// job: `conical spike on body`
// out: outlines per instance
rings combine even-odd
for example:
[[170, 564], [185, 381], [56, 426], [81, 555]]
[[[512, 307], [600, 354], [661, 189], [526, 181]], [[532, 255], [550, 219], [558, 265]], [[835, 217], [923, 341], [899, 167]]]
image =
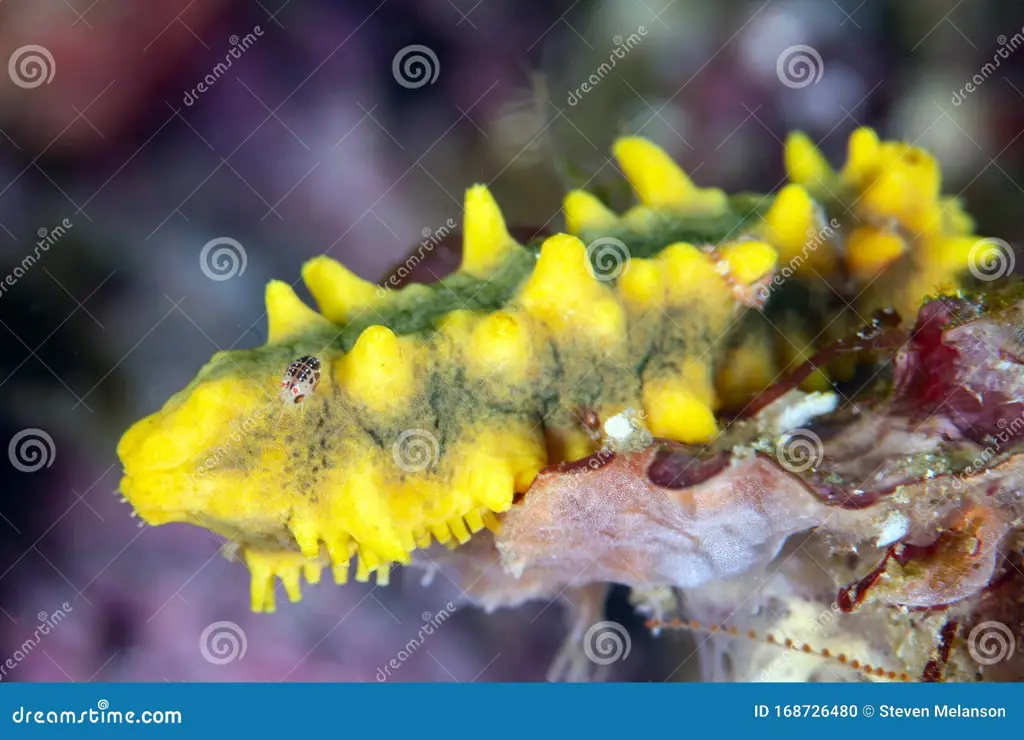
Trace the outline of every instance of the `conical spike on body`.
[[278, 343], [300, 334], [329, 327], [330, 323], [302, 302], [290, 285], [284, 282], [275, 280], [268, 283], [265, 295], [268, 324], [268, 343]]
[[361, 278], [337, 261], [326, 256], [319, 256], [307, 262], [302, 269], [303, 280], [316, 301], [324, 317], [336, 324], [343, 325], [362, 313], [374, 310], [386, 291]]
[[460, 272], [482, 279], [490, 277], [504, 262], [509, 253], [520, 248], [518, 244], [509, 234], [501, 210], [486, 186], [476, 185], [467, 191], [465, 199], [463, 250]]

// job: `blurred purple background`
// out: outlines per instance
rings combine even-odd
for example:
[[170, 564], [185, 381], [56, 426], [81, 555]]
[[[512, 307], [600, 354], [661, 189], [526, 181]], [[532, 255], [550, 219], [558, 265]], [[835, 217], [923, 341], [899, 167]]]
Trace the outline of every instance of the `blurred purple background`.
[[[461, 224], [462, 192], [475, 181], [490, 184], [511, 223], [558, 230], [562, 193], [583, 184], [622, 208], [629, 200], [608, 148], [619, 133], [641, 133], [667, 148], [701, 184], [736, 189], [775, 189], [783, 178], [781, 141], [790, 128], [805, 129], [834, 161], [842, 161], [847, 134], [859, 124], [929, 147], [944, 164], [944, 191], [962, 195], [982, 232], [1015, 242], [1024, 187], [1024, 48], [1011, 48], [1024, 23], [1024, 4], [996, 2], [739, 1], [519, 2], [508, 0], [390, 0], [367, 2], [248, 0], [8, 0], [0, 6], [0, 59], [10, 60], [0, 84], [0, 268], [8, 276], [32, 253], [40, 258], [0, 292], [0, 429], [5, 445], [25, 429], [48, 435], [39, 463], [4, 461], [0, 521], [0, 665], [66, 602], [67, 617], [1, 677], [5, 680], [373, 680], [454, 592], [441, 576], [424, 588], [416, 571], [400, 574], [389, 588], [321, 583], [294, 606], [279, 595], [276, 615], [250, 615], [246, 568], [221, 557], [215, 536], [183, 525], [141, 529], [115, 494], [120, 472], [113, 449], [121, 432], [186, 384], [213, 352], [264, 340], [263, 286], [271, 277], [296, 281], [303, 260], [327, 252], [367, 278], [379, 279], [417, 243], [451, 220]], [[562, 606], [539, 604], [488, 616], [462, 607], [389, 680], [542, 680], [564, 634]], [[680, 640], [651, 641], [616, 590], [608, 608], [635, 627], [633, 651], [613, 677], [659, 681], [679, 664]], [[246, 636], [245, 658], [218, 665], [199, 650], [204, 629], [219, 621], [235, 622]], [[209, 279], [199, 259], [205, 243], [232, 238], [245, 250], [245, 269], [224, 280]], [[779, 66], [781, 55], [796, 46], [811, 47], [810, 71]], [[410, 45], [427, 47], [425, 80], [397, 56]], [[39, 255], [36, 243], [48, 234], [53, 242]]]

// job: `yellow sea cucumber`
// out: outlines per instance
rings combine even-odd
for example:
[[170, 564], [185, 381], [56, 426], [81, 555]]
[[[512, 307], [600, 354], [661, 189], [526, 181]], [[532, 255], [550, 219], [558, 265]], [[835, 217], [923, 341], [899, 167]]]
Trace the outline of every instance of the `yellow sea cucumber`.
[[[465, 200], [463, 262], [459, 271], [437, 284], [384, 292], [326, 256], [310, 260], [301, 273], [320, 310], [306, 306], [286, 282], [267, 285], [268, 342], [259, 348], [217, 353], [188, 386], [126, 432], [117, 449], [125, 470], [120, 489], [147, 524], [187, 521], [237, 542], [251, 573], [253, 610], [273, 611], [275, 577], [293, 601], [300, 599], [300, 576], [315, 582], [328, 564], [337, 582], [345, 582], [355, 555], [357, 579], [386, 582], [389, 568], [434, 541], [456, 545], [484, 527], [492, 527], [546, 465], [591, 454], [595, 443], [578, 422], [581, 407], [605, 419], [627, 408], [643, 409], [651, 433], [686, 443], [707, 442], [720, 431], [722, 407], [738, 407], [839, 329], [881, 307], [893, 306], [909, 321], [926, 295], [955, 289], [967, 266], [995, 247], [970, 235], [971, 223], [955, 201], [940, 196], [938, 164], [927, 153], [860, 129], [852, 135], [847, 164], [835, 173], [805, 135], [793, 134], [785, 147], [791, 183], [774, 196], [730, 195], [696, 185], [659, 147], [637, 136], [619, 140], [613, 149], [640, 202], [620, 217], [588, 192], [572, 191], [563, 203], [567, 230], [538, 244], [520, 245], [510, 236], [499, 208], [485, 186], [470, 187]], [[319, 382], [299, 405], [284, 406], [278, 396], [282, 373], [299, 357], [319, 360]], [[824, 367], [807, 382], [828, 385]]]

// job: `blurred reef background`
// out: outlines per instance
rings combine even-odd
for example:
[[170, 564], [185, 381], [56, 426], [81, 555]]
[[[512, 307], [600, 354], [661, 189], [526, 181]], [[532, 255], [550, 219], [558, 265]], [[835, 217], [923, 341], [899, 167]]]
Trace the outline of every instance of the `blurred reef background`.
[[[488, 183], [512, 225], [556, 231], [564, 191], [585, 184], [621, 209], [629, 197], [608, 149], [617, 134], [640, 133], [667, 149], [699, 184], [734, 190], [774, 191], [783, 181], [782, 141], [789, 130], [802, 129], [838, 164], [851, 131], [862, 124], [930, 149], [943, 165], [944, 191], [961, 196], [982, 233], [1018, 242], [1024, 189], [1024, 4], [991, 0], [717, 0], [526, 1], [498, 0], [149, 0], [8, 0], [0, 6], [0, 60], [10, 61], [0, 81], [0, 271], [10, 278], [0, 288], [0, 440], [6, 445], [27, 429], [43, 433], [39, 464], [0, 466], [0, 662], [19, 649], [40, 623], [68, 604], [66, 619], [4, 675], [4, 680], [379, 680], [378, 673], [452, 596], [443, 581], [422, 587], [417, 571], [398, 573], [392, 586], [322, 584], [273, 615], [250, 615], [245, 567], [224, 559], [212, 534], [181, 525], [141, 530], [115, 494], [120, 473], [114, 450], [120, 432], [186, 384], [215, 350], [257, 345], [266, 338], [262, 288], [271, 277], [296, 282], [303, 261], [326, 252], [365, 277], [378, 281], [415, 246], [461, 219], [463, 191], [475, 182]], [[561, 606], [541, 605], [490, 615], [459, 608], [425, 647], [388, 674], [392, 680], [542, 680], [565, 634]], [[608, 615], [633, 627], [632, 654], [614, 667], [614, 679], [684, 680], [676, 666], [689, 652], [687, 635], [651, 639], [617, 591]], [[222, 620], [242, 626], [245, 658], [221, 665], [198, 649], [203, 630]], [[246, 260], [227, 279], [203, 269], [202, 252], [212, 242], [240, 245]], [[818, 57], [810, 71], [780, 67], [784, 50], [808, 46]], [[403, 67], [402, 51], [415, 46], [427, 68]]]

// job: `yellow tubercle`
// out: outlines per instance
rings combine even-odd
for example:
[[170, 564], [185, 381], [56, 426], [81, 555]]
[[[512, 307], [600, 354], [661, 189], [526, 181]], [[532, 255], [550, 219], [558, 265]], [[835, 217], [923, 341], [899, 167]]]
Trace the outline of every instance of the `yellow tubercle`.
[[853, 132], [848, 141], [848, 147], [847, 160], [840, 174], [843, 183], [852, 188], [860, 189], [877, 169], [881, 152], [879, 139], [874, 130], [868, 127], [860, 127]]
[[764, 217], [762, 235], [778, 248], [781, 260], [790, 260], [803, 249], [808, 239], [808, 233], [814, 230], [818, 220], [817, 213], [818, 208], [807, 189], [801, 185], [791, 183], [783, 187], [775, 197], [771, 206]]
[[915, 258], [922, 270], [927, 270], [945, 277], [947, 282], [954, 282], [958, 275], [973, 267], [976, 272], [989, 277], [998, 272], [1001, 266], [1004, 274], [1011, 263], [1012, 254], [1007, 253], [1010, 248], [998, 240], [989, 239], [979, 236], [927, 236], [917, 241]]
[[789, 184], [781, 189], [756, 233], [778, 249], [778, 262], [798, 275], [817, 274], [830, 277], [835, 268], [836, 252], [831, 240], [835, 235], [834, 222], [824, 223], [820, 208], [803, 185]]
[[853, 230], [847, 239], [845, 259], [846, 268], [850, 275], [859, 281], [866, 282], [874, 278], [905, 253], [907, 245], [899, 234], [870, 226], [861, 226]]
[[332, 491], [325, 505], [324, 524], [345, 532], [357, 543], [360, 560], [372, 559], [371, 569], [383, 561], [393, 561], [407, 564], [410, 560], [410, 550], [407, 539], [408, 527], [415, 523], [399, 517], [403, 512], [398, 508], [408, 500], [403, 500], [390, 482], [392, 469], [399, 472], [402, 459], [399, 452], [389, 449], [383, 453], [387, 461], [379, 462], [368, 458], [347, 460], [344, 468], [336, 469], [326, 483], [325, 489]]
[[661, 305], [664, 301], [665, 289], [661, 264], [655, 260], [637, 258], [631, 260], [628, 270], [621, 275], [617, 287], [618, 291], [628, 305], [633, 308], [646, 311], [655, 306]]
[[567, 231], [572, 234], [577, 235], [584, 231], [606, 229], [615, 226], [618, 219], [617, 215], [606, 206], [595, 196], [583, 190], [573, 190], [568, 193], [564, 199], [563, 208]]
[[322, 561], [316, 560], [308, 561], [303, 565], [303, 575], [309, 584], [315, 585], [320, 582], [324, 565]]
[[282, 281], [273, 280], [268, 283], [265, 293], [265, 302], [268, 320], [268, 343], [272, 344], [280, 342], [301, 333], [331, 326], [329, 321], [302, 302], [290, 285]]
[[[709, 254], [688, 243], [679, 242], [668, 246], [661, 251], [656, 259], [660, 263], [663, 273], [663, 283], [666, 289], [665, 300], [668, 305], [684, 306], [696, 300], [703, 300], [708, 303], [732, 304], [731, 291]], [[710, 304], [707, 310], [712, 310]]]
[[348, 583], [350, 570], [350, 560], [345, 560], [341, 562], [335, 561], [332, 565], [332, 575], [336, 585], [343, 585]]
[[417, 390], [415, 383], [416, 352], [413, 343], [415, 339], [405, 337], [399, 338], [388, 328], [377, 324], [365, 329], [347, 354], [336, 364], [339, 385], [356, 401], [379, 413], [392, 413], [402, 409], [409, 399]]
[[502, 376], [513, 382], [523, 382], [531, 375], [536, 365], [530, 332], [522, 316], [507, 311], [497, 311], [481, 318], [469, 335], [466, 358], [469, 366], [477, 375], [483, 377]]
[[446, 524], [444, 523], [431, 525], [430, 531], [439, 544], [448, 545], [451, 541], [451, 533]]
[[477, 510], [471, 510], [464, 518], [467, 525], [471, 533], [475, 533], [483, 529], [485, 527], [481, 513]]
[[787, 138], [785, 145], [785, 165], [789, 180], [794, 183], [801, 185], [813, 191], [823, 188], [828, 188], [835, 179], [835, 174], [825, 157], [806, 134], [799, 132], [793, 132]]
[[301, 592], [300, 581], [303, 574], [315, 573], [317, 581], [322, 564], [316, 561], [310, 561], [301, 554], [288, 551], [270, 551], [244, 547], [243, 554], [251, 575], [251, 607], [254, 612], [274, 612], [277, 605], [274, 592], [275, 578], [281, 579], [290, 601], [297, 602], [301, 600]]
[[636, 137], [625, 137], [617, 140], [613, 146], [613, 153], [640, 200], [646, 206], [657, 209], [662, 208], [685, 212], [720, 213], [727, 209], [727, 198], [723, 191], [713, 188], [698, 188], [664, 150], [644, 138]]
[[772, 246], [762, 241], [747, 240], [727, 243], [718, 248], [717, 252], [724, 264], [726, 274], [732, 279], [744, 285], [749, 285], [765, 277], [774, 270], [778, 259], [778, 253]]
[[456, 458], [451, 488], [455, 491], [464, 493], [472, 504], [459, 507], [458, 516], [465, 516], [466, 512], [481, 505], [494, 512], [501, 513], [511, 507], [515, 493], [526, 491], [539, 471], [548, 464], [542, 431], [529, 424], [509, 422], [502, 429], [490, 430], [482, 426], [468, 434], [466, 440], [453, 454]]
[[938, 205], [941, 183], [941, 177], [937, 161], [921, 149], [897, 142], [885, 142], [880, 146], [879, 165], [877, 171], [868, 175], [868, 181], [860, 193], [854, 209], [865, 219], [881, 220], [891, 218], [899, 220], [904, 226], [916, 232], [922, 232], [941, 223]]
[[619, 344], [625, 337], [626, 321], [624, 312], [608, 286], [600, 283], [590, 269], [589, 257], [582, 242], [577, 237], [561, 234], [548, 238], [543, 244], [534, 270], [517, 296], [517, 300], [529, 314], [547, 326], [555, 335], [568, 340], [581, 336], [594, 339], [600, 344], [606, 346]]
[[307, 261], [302, 269], [303, 280], [316, 301], [324, 317], [336, 324], [345, 324], [364, 311], [372, 310], [382, 299], [385, 290], [356, 275], [339, 262], [326, 256], [320, 256]]
[[777, 369], [768, 335], [762, 332], [747, 336], [743, 342], [729, 350], [725, 355], [716, 374], [715, 381], [716, 392], [725, 407], [733, 409], [741, 408], [757, 394], [765, 389], [777, 379]]
[[367, 559], [366, 560], [361, 552], [357, 559], [357, 563], [355, 580], [360, 583], [366, 583], [369, 581], [370, 575], [376, 568], [376, 566], [370, 566]]
[[718, 430], [713, 410], [678, 380], [666, 379], [645, 382], [643, 389], [643, 407], [647, 417], [646, 422], [653, 435], [689, 444], [694, 444], [707, 442], [716, 437]]
[[465, 199], [463, 250], [460, 272], [482, 279], [490, 277], [504, 262], [510, 253], [520, 248], [518, 244], [509, 234], [501, 210], [486, 186], [476, 185], [467, 191]]
[[293, 515], [289, 523], [289, 528], [296, 541], [303, 555], [308, 558], [315, 558], [320, 556], [320, 532], [315, 520], [308, 516], [297, 516]]
[[449, 520], [448, 525], [452, 533], [459, 544], [464, 544], [470, 540], [470, 533], [468, 530], [462, 517], [456, 517]]

